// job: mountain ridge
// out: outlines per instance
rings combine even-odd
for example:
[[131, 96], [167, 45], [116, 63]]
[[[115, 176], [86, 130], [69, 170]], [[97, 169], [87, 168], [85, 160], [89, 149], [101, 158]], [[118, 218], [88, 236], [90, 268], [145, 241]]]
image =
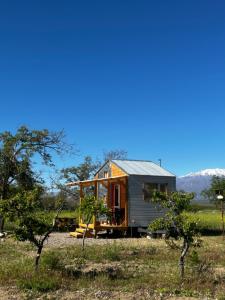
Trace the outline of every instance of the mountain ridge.
[[181, 178], [192, 176], [225, 176], [225, 169], [221, 168], [214, 168], [209, 169], [204, 169], [196, 172], [192, 172], [185, 175], [178, 177]]
[[177, 177], [177, 191], [182, 190], [186, 192], [193, 192], [196, 194], [195, 199], [198, 203], [208, 203], [208, 201], [201, 196], [201, 192], [204, 190], [209, 188], [211, 183], [211, 180], [213, 176], [225, 177], [225, 169], [221, 168], [215, 168], [213, 169], [206, 169], [195, 172], [190, 173], [183, 176]]

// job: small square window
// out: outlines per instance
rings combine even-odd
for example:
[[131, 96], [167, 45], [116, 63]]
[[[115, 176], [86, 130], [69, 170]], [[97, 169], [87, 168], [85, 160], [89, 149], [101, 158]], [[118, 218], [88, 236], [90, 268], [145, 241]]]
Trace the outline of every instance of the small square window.
[[153, 192], [158, 190], [158, 184], [156, 183], [144, 183], [144, 187], [143, 191], [144, 195], [144, 200], [146, 201], [150, 201], [152, 197]]
[[162, 184], [160, 184], [160, 192], [165, 193], [167, 193], [167, 188], [168, 184], [166, 183]]
[[150, 201], [152, 198], [153, 194], [155, 191], [159, 191], [163, 193], [167, 193], [168, 189], [168, 184], [166, 183], [161, 184], [155, 183], [144, 183], [144, 190], [143, 188], [144, 200], [146, 201]]

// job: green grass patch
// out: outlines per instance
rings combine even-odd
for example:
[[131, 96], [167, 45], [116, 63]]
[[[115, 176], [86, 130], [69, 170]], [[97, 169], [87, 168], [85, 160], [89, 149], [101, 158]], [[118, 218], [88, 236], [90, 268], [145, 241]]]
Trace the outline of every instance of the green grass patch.
[[34, 265], [33, 258], [28, 255], [29, 251], [28, 245], [24, 244], [18, 243], [10, 239], [2, 243], [0, 243], [0, 255], [1, 259], [0, 270], [0, 282], [6, 284], [11, 284], [15, 282], [18, 278], [24, 274], [26, 274], [32, 272], [34, 268]]
[[192, 212], [188, 212], [187, 215], [189, 217], [197, 222], [198, 224], [199, 229], [202, 234], [220, 234], [222, 229], [221, 217], [221, 213], [220, 211], [215, 209], [216, 210], [206, 210], [198, 211], [194, 213]]
[[63, 256], [58, 253], [58, 251], [47, 251], [43, 253], [41, 260], [41, 264], [47, 267], [47, 269], [56, 270], [60, 270], [62, 268], [62, 264]]
[[30, 276], [30, 274], [27, 276], [18, 279], [17, 284], [18, 287], [24, 290], [30, 290], [45, 293], [51, 291], [53, 291], [59, 289], [61, 285], [61, 281], [60, 277], [55, 275], [56, 274], [37, 272], [39, 273], [35, 273]]

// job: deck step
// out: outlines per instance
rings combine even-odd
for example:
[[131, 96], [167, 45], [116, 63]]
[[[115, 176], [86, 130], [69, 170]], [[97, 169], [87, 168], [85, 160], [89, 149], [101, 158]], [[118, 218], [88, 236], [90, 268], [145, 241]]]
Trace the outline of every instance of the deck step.
[[[85, 228], [77, 228], [75, 232], [70, 232], [70, 235], [77, 238], [83, 238], [83, 233], [85, 232]], [[94, 237], [93, 233], [90, 229], [88, 230], [87, 230], [86, 234], [86, 238], [90, 238]]]
[[[79, 226], [79, 228], [87, 228], [87, 225], [85, 224], [80, 223]], [[90, 229], [94, 229], [94, 225], [93, 224], [89, 224], [88, 227]]]
[[76, 232], [82, 233], [82, 235], [84, 231], [85, 233], [85, 228], [78, 228], [77, 227]]
[[77, 238], [83, 238], [83, 234], [80, 233], [75, 231], [76, 232], [70, 232], [70, 236]]

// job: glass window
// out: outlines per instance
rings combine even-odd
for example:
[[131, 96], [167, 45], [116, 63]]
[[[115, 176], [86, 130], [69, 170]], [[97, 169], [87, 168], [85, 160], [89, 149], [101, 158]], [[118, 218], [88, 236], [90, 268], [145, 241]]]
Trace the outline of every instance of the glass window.
[[158, 190], [158, 183], [144, 183], [144, 187], [143, 191], [144, 195], [144, 200], [146, 201], [150, 201], [152, 197], [153, 192]]
[[144, 187], [143, 191], [144, 195], [144, 200], [146, 201], [150, 201], [152, 197], [154, 191], [159, 191], [163, 193], [167, 193], [167, 190], [168, 184], [166, 183], [161, 184], [157, 183], [144, 183]]
[[115, 186], [114, 184], [114, 206], [118, 208], [120, 207], [120, 187], [117, 183]]
[[160, 184], [160, 192], [167, 193], [167, 185], [169, 184], [165, 183], [164, 184]]

